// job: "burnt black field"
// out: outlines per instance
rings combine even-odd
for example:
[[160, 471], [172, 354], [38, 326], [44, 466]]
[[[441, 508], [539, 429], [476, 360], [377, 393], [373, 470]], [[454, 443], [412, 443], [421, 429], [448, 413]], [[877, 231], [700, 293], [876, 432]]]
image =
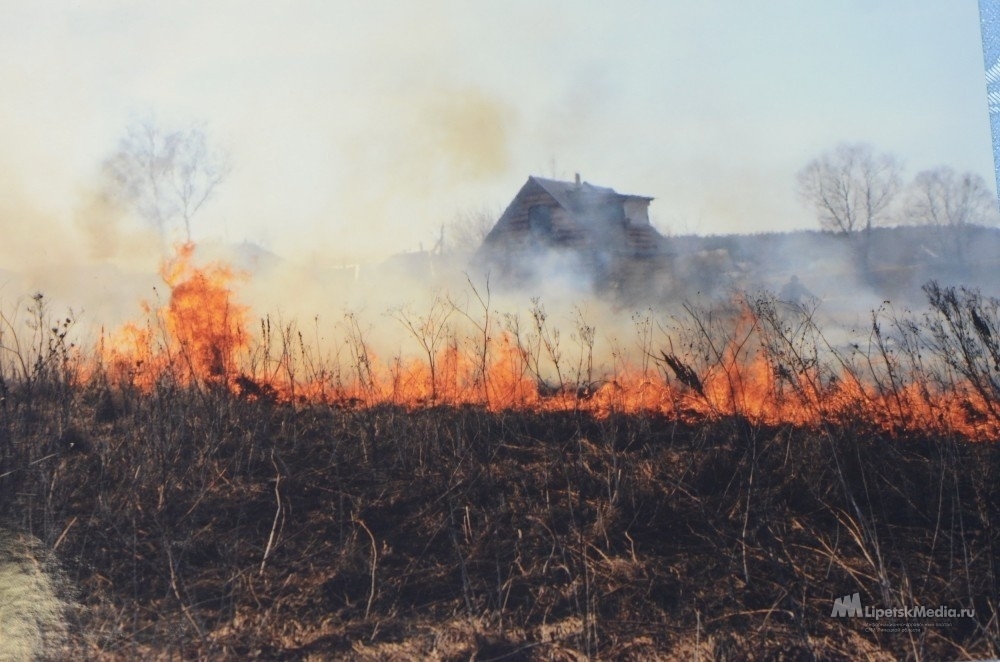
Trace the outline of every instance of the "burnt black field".
[[[0, 509], [5, 525], [30, 532], [54, 549], [69, 585], [71, 637], [55, 659], [636, 659], [858, 659], [991, 657], [1000, 653], [996, 597], [1000, 514], [1000, 447], [955, 437], [891, 436], [860, 421], [818, 427], [762, 426], [739, 416], [684, 423], [650, 415], [593, 417], [581, 412], [486, 411], [475, 407], [397, 408], [280, 403], [204, 386], [181, 386], [165, 380], [149, 393], [94, 383], [63, 391], [54, 384], [6, 384], [0, 410]], [[834, 599], [858, 593], [863, 605], [883, 608], [919, 605], [975, 609], [975, 618], [881, 619], [831, 617]]]

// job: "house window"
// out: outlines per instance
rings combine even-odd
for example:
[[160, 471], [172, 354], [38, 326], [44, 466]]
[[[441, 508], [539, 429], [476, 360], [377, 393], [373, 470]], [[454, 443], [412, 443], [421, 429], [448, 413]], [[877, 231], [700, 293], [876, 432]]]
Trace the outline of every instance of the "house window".
[[552, 234], [552, 221], [551, 210], [548, 206], [540, 205], [534, 205], [529, 208], [528, 215], [528, 221], [531, 234], [539, 238], [546, 240], [550, 238]]

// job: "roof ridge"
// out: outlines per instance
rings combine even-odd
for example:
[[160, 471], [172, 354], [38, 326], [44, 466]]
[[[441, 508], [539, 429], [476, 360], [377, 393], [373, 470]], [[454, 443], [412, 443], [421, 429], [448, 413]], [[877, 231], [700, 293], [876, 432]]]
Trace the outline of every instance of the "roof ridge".
[[596, 185], [585, 181], [580, 182], [552, 179], [529, 174], [529, 180], [533, 181], [554, 197], [562, 205], [566, 207], [569, 201], [562, 199], [562, 196], [583, 189], [607, 195], [618, 196], [622, 198], [639, 199], [651, 201], [654, 197], [631, 194], [620, 193], [613, 188]]

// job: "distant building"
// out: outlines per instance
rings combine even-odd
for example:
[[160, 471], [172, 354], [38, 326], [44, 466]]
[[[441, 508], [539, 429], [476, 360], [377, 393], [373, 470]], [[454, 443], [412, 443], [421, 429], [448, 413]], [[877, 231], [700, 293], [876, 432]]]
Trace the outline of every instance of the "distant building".
[[616, 193], [613, 189], [581, 182], [578, 174], [575, 183], [530, 176], [485, 239], [477, 256], [479, 262], [506, 281], [521, 284], [554, 279], [577, 282], [595, 289], [629, 292], [652, 283], [665, 268], [665, 238], [650, 224], [648, 210], [652, 197]]

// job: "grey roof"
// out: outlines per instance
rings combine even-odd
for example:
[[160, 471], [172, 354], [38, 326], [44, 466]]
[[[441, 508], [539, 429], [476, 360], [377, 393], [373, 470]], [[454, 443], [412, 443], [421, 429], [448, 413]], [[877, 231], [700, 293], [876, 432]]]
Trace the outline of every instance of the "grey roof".
[[[545, 191], [557, 204], [571, 214], [576, 222], [592, 224], [595, 220], [600, 221], [606, 209], [602, 210], [601, 199], [622, 202], [630, 200], [651, 201], [653, 197], [623, 194], [618, 193], [612, 188], [595, 186], [586, 182], [576, 183], [530, 176], [526, 183], [504, 211], [500, 218], [484, 239], [484, 244], [489, 244], [502, 234], [505, 223], [509, 221], [509, 216], [517, 210], [519, 198], [524, 189], [533, 184]], [[635, 226], [632, 231], [640, 231], [641, 226]]]
[[548, 179], [530, 175], [529, 180], [534, 182], [550, 195], [564, 208], [569, 211], [578, 211], [579, 205], [575, 203], [574, 198], [581, 191], [599, 196], [617, 197], [623, 199], [633, 199], [651, 201], [653, 197], [617, 193], [613, 188], [595, 186], [587, 182], [579, 183]]

